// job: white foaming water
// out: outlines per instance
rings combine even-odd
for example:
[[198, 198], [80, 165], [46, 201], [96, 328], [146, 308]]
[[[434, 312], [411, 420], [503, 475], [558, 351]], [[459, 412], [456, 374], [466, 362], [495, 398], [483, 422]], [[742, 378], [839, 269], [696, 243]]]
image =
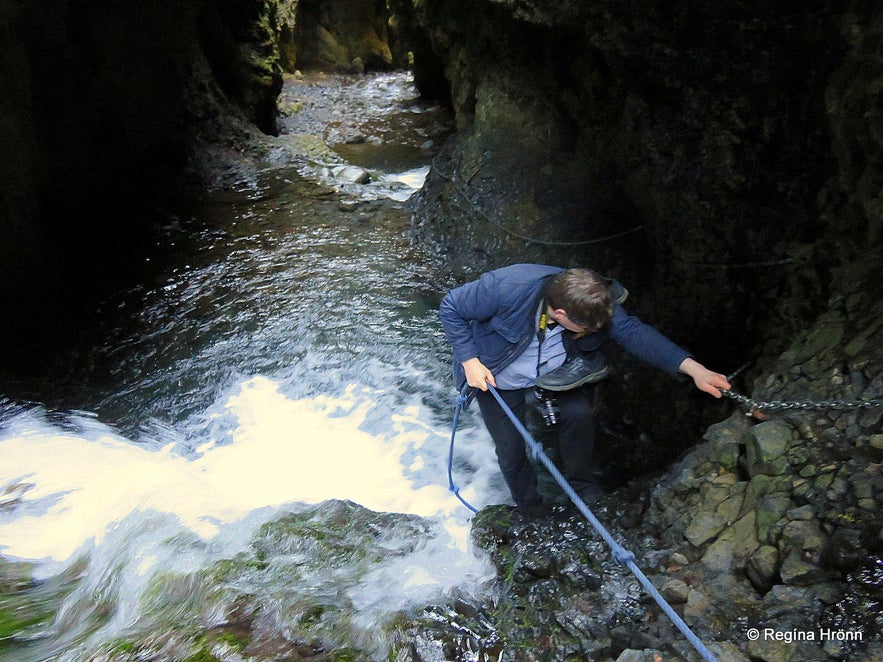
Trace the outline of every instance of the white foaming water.
[[[0, 494], [7, 493], [7, 512], [0, 511], [0, 551], [5, 557], [40, 561], [43, 576], [58, 572], [79, 553], [89, 554], [93, 567], [108, 559], [101, 573], [115, 572], [126, 577], [128, 608], [121, 605], [116, 618], [133, 622], [137, 617], [134, 599], [156, 572], [192, 570], [222, 556], [228, 558], [246, 544], [257, 526], [277, 516], [287, 504], [313, 504], [332, 499], [350, 500], [375, 511], [408, 513], [428, 517], [433, 532], [413, 552], [369, 573], [359, 585], [351, 588], [350, 600], [367, 619], [378, 609], [388, 612], [425, 601], [459, 586], [472, 590], [493, 574], [487, 559], [473, 551], [468, 542], [468, 512], [447, 489], [446, 459], [449, 432], [421, 421], [421, 406], [411, 404], [389, 418], [388, 428], [376, 434], [364, 430], [365, 417], [377, 404], [370, 390], [349, 386], [341, 396], [293, 400], [281, 393], [278, 381], [254, 376], [209, 413], [224, 439], [206, 439], [192, 458], [183, 457], [171, 443], [157, 452], [123, 438], [93, 420], [86, 431], [73, 433], [26, 415], [10, 421], [0, 439]], [[461, 494], [476, 505], [503, 501], [491, 443], [468, 427], [458, 433], [457, 456], [467, 460], [473, 472], [457, 477], [471, 483]], [[101, 577], [86, 578], [86, 585], [101, 583]], [[116, 564], [127, 569], [108, 570]]]

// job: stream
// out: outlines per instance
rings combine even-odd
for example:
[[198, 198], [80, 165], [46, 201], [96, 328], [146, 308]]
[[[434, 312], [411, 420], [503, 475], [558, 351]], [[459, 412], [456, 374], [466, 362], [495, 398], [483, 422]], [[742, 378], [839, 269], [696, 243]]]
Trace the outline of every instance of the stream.
[[[192, 577], [275, 539], [271, 523], [299, 513], [340, 525], [340, 502], [375, 512], [419, 516], [419, 525], [385, 527], [380, 554], [350, 554], [324, 563], [315, 557], [298, 583], [278, 576], [250, 594], [264, 601], [262, 614], [285, 592], [291, 605], [329, 586], [323, 609], [353, 612], [347, 636], [365, 639], [364, 649], [384, 649], [372, 634], [390, 617], [447, 595], [481, 593], [494, 568], [468, 541], [469, 513], [447, 489], [447, 453], [455, 395], [449, 373], [449, 356], [436, 311], [439, 292], [425, 255], [409, 242], [406, 198], [418, 187], [446, 127], [440, 110], [419, 102], [408, 77], [400, 73], [326, 81], [321, 95], [303, 92], [305, 117], [320, 96], [351, 122], [327, 122], [323, 139], [339, 148], [335, 155], [260, 171], [233, 189], [198, 195], [168, 217], [158, 249], [140, 282], [107, 298], [93, 314], [88, 333], [71, 338], [68, 364], [57, 380], [70, 407], [0, 398], [0, 570], [25, 567], [33, 580], [12, 598], [0, 596], [0, 611], [34, 616], [19, 632], [0, 640], [0, 659], [12, 661], [105, 659], [97, 653], [124, 639], [167, 636], [161, 611], [196, 601], [198, 583], [174, 580], [170, 591], [164, 577]], [[461, 421], [455, 470], [463, 496], [478, 507], [508, 500], [488, 438], [469, 410]], [[370, 517], [362, 510], [343, 518], [344, 535], [359, 549]], [[344, 178], [349, 166], [368, 169], [372, 181], [360, 185]], [[156, 608], [157, 593], [169, 592], [161, 609]], [[273, 627], [285, 627], [282, 607]]]

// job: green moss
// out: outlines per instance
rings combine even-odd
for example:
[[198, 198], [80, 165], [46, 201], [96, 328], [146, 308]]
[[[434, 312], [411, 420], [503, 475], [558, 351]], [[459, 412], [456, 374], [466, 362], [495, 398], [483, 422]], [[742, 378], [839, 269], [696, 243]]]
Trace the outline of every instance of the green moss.
[[511, 584], [514, 580], [519, 561], [518, 557], [509, 546], [499, 548], [493, 558], [499, 574], [506, 585]]
[[138, 648], [137, 644], [128, 640], [118, 640], [110, 644], [109, 648], [112, 653], [123, 654], [128, 654], [136, 652]]
[[4, 641], [32, 627], [48, 621], [53, 615], [52, 609], [48, 607], [46, 597], [38, 594], [41, 590], [31, 577], [32, 567], [28, 564], [7, 562], [0, 558], [0, 648]]
[[40, 623], [48, 619], [49, 614], [41, 613], [36, 613], [27, 608], [27, 605], [19, 603], [21, 601], [13, 601], [6, 599], [0, 599], [0, 640], [9, 638], [23, 631], [29, 627]]
[[185, 659], [184, 662], [220, 662], [220, 660], [209, 652], [204, 650], [200, 650], [200, 651], [193, 655]]
[[245, 641], [232, 632], [224, 632], [219, 638], [219, 640], [234, 649], [238, 651], [242, 650], [245, 646]]
[[304, 104], [298, 100], [297, 102], [281, 103], [279, 105], [280, 112], [287, 117], [294, 115], [301, 112], [304, 108]]

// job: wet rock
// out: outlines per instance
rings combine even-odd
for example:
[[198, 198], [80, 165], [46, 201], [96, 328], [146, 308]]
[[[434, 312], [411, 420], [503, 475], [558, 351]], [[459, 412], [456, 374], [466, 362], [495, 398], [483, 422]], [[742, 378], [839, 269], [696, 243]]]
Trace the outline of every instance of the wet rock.
[[707, 615], [711, 602], [710, 598], [703, 591], [693, 588], [689, 592], [684, 609], [683, 616], [686, 622], [692, 625]]
[[335, 177], [345, 182], [360, 184], [367, 184], [371, 179], [370, 173], [365, 169], [358, 166], [348, 165], [347, 166], [337, 167], [332, 171]]
[[793, 485], [792, 496], [795, 502], [799, 504], [807, 505], [815, 498], [817, 493], [813, 485], [809, 480], [803, 479], [799, 479], [794, 481]]
[[715, 513], [729, 522], [736, 521], [742, 511], [744, 502], [744, 497], [747, 487], [747, 483], [741, 482], [739, 483], [734, 483], [726, 490], [723, 498], [715, 509]]
[[671, 562], [676, 565], [680, 566], [684, 566], [688, 564], [689, 560], [681, 553], [677, 552], [671, 555]]
[[709, 649], [719, 662], [751, 662], [749, 658], [732, 642], [716, 642], [709, 645]]
[[774, 419], [757, 425], [752, 429], [746, 443], [747, 457], [747, 468], [750, 476], [754, 476], [762, 474], [778, 476], [786, 473], [789, 467], [786, 452], [793, 439], [793, 431], [790, 425], [781, 420]]
[[603, 581], [601, 576], [589, 565], [579, 560], [574, 560], [567, 563], [558, 570], [558, 575], [565, 583], [574, 588], [597, 590], [601, 587]]
[[780, 570], [780, 575], [782, 580], [786, 585], [803, 586], [807, 586], [825, 581], [827, 576], [818, 566], [803, 559], [802, 555], [797, 551], [792, 551], [785, 558], [782, 563]]
[[357, 2], [353, 0], [332, 0], [325, 3], [301, 2], [294, 28], [282, 36], [282, 47], [296, 53], [297, 65], [304, 68], [317, 68], [330, 71], [361, 73], [368, 67], [375, 69], [388, 69], [395, 63], [402, 65], [405, 57], [396, 46], [398, 42], [389, 33], [390, 12], [385, 4]]
[[786, 512], [786, 517], [790, 520], [803, 520], [801, 521], [811, 520], [814, 516], [814, 510], [809, 504], [791, 509]]
[[748, 422], [746, 416], [731, 417], [708, 428], [703, 437], [709, 443], [711, 455], [720, 466], [731, 471], [737, 468], [745, 433], [748, 428]]
[[783, 493], [766, 494], [756, 502], [756, 521], [757, 539], [762, 542], [773, 542], [777, 537], [777, 526], [782, 520], [786, 512], [794, 505], [789, 496]]
[[682, 604], [686, 603], [690, 592], [690, 588], [684, 581], [674, 578], [670, 578], [665, 581], [660, 588], [660, 592], [667, 601], [672, 604]]
[[817, 521], [813, 520], [799, 520], [788, 523], [782, 531], [780, 544], [785, 548], [799, 550], [810, 554], [818, 558], [827, 539], [822, 532]]
[[352, 200], [348, 199], [346, 200], [341, 200], [338, 204], [338, 208], [340, 211], [348, 213], [357, 211], [361, 207], [363, 203], [358, 200]]
[[722, 516], [715, 513], [699, 513], [687, 528], [684, 535], [694, 546], [699, 547], [719, 534], [727, 526], [727, 520]]
[[851, 483], [852, 493], [858, 500], [865, 499], [873, 500], [876, 494], [880, 489], [883, 482], [881, 478], [880, 465], [869, 467], [867, 471], [852, 473], [849, 479]]
[[702, 558], [702, 562], [706, 567], [723, 572], [731, 572], [743, 570], [748, 557], [758, 544], [756, 536], [755, 513], [749, 513], [729, 527], [708, 548]]
[[656, 662], [661, 660], [664, 658], [658, 652], [651, 649], [645, 649], [641, 650], [633, 649], [626, 649], [616, 658], [616, 662]]
[[759, 659], [765, 662], [795, 662], [796, 659], [801, 659], [802, 662], [809, 662], [809, 660], [794, 657], [794, 646], [783, 641], [778, 641], [763, 638], [748, 643], [748, 652], [752, 659]]
[[825, 493], [826, 496], [829, 500], [834, 501], [840, 500], [849, 490], [849, 482], [844, 468], [839, 470], [837, 474], [832, 479]]
[[753, 586], [759, 591], [763, 593], [767, 592], [773, 585], [778, 574], [779, 560], [779, 552], [777, 548], [770, 545], [763, 545], [755, 550], [750, 556], [746, 568], [747, 575]]
[[799, 351], [794, 358], [795, 363], [804, 363], [822, 354], [827, 350], [839, 344], [844, 334], [844, 320], [836, 311], [832, 311], [820, 319], [816, 327], [808, 333]]
[[830, 568], [847, 571], [861, 566], [867, 555], [867, 548], [861, 531], [855, 528], [838, 527], [829, 537], [822, 555], [825, 565]]

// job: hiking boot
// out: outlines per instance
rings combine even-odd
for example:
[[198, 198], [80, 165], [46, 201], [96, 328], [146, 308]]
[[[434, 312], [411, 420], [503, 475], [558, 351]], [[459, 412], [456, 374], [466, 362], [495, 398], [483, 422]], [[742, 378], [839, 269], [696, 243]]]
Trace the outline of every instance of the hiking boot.
[[535, 386], [550, 391], [564, 391], [573, 389], [586, 384], [597, 382], [607, 376], [608, 369], [605, 357], [597, 352], [588, 356], [584, 355], [578, 355], [569, 359], [558, 368], [537, 378]]

